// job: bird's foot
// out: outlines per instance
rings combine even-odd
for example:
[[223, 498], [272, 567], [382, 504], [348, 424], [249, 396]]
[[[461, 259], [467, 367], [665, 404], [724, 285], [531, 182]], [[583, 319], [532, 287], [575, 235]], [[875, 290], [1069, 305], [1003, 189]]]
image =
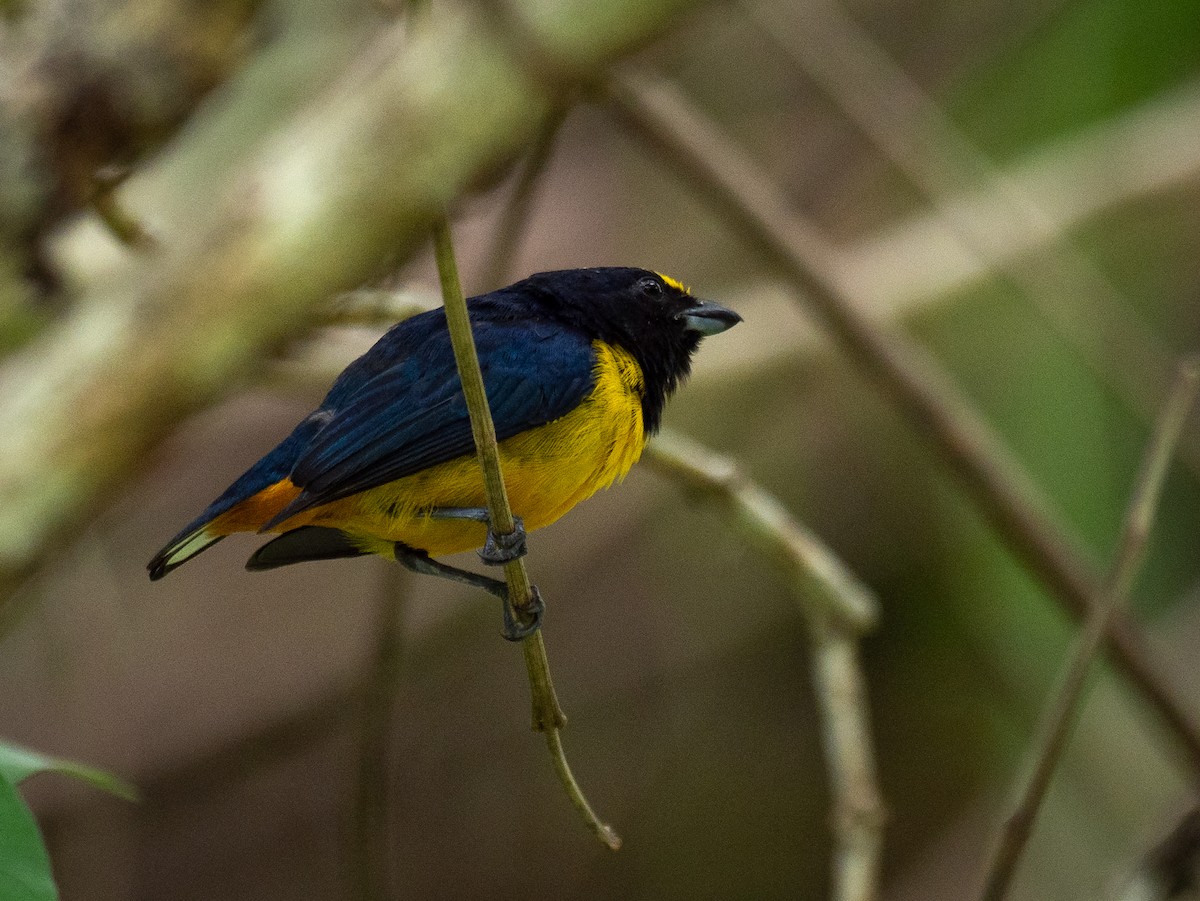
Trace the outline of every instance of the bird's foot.
[[541, 627], [545, 604], [536, 586], [531, 586], [531, 596], [527, 604], [518, 612], [506, 596], [502, 603], [504, 625], [502, 636], [509, 641], [518, 642], [523, 640], [538, 631]]
[[429, 513], [433, 519], [464, 519], [485, 523], [487, 527], [487, 535], [484, 547], [477, 553], [486, 565], [500, 566], [525, 556], [527, 552], [527, 544], [526, 531], [520, 516], [514, 516], [514, 530], [509, 533], [500, 534], [495, 532], [492, 527], [488, 510], [483, 508], [451, 507], [436, 507]]
[[397, 542], [394, 546], [394, 554], [397, 561], [414, 572], [436, 576], [482, 589], [499, 599], [502, 605], [503, 625], [503, 637], [511, 641], [521, 641], [540, 629], [545, 609], [545, 604], [536, 586], [531, 586], [531, 596], [529, 602], [518, 611], [511, 602], [507, 584], [503, 581], [465, 570], [434, 560], [425, 552]]
[[514, 529], [511, 533], [499, 534], [494, 532], [489, 521], [485, 545], [477, 554], [486, 565], [499, 566], [525, 556], [527, 552], [527, 536], [521, 517], [514, 517]]

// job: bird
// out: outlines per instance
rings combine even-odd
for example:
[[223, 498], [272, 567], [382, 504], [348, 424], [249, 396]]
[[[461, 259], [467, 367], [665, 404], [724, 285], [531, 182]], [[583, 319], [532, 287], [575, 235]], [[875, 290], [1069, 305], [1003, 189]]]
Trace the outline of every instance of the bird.
[[501, 536], [492, 531], [472, 431], [443, 307], [400, 321], [338, 376], [320, 405], [173, 538], [147, 563], [150, 579], [156, 581], [230, 534], [242, 532], [277, 534], [250, 556], [245, 568], [256, 572], [295, 563], [375, 554], [394, 559], [415, 572], [439, 576], [481, 588], [504, 600], [504, 637], [519, 641], [540, 627], [544, 605], [536, 589], [525, 623], [513, 618], [504, 582], [435, 560], [440, 556], [476, 549], [485, 564], [500, 565], [525, 553], [525, 533], [551, 524], [584, 499], [624, 478], [660, 425], [665, 402], [689, 374], [692, 356], [704, 337], [723, 332], [743, 320], [736, 312], [715, 302], [696, 298], [680, 281], [654, 271], [631, 267], [599, 267], [542, 272], [466, 302], [495, 429], [505, 483], [518, 529]]

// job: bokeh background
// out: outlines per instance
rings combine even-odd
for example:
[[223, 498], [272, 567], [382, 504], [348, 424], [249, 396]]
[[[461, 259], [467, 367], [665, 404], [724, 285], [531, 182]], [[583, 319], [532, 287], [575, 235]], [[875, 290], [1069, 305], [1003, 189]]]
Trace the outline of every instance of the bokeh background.
[[[0, 737], [119, 772], [144, 794], [134, 805], [47, 776], [27, 783], [65, 900], [354, 898], [358, 882], [352, 822], [363, 728], [362, 684], [374, 667], [382, 632], [397, 620], [399, 667], [388, 751], [390, 868], [397, 898], [821, 898], [829, 895], [830, 802], [812, 693], [806, 628], [789, 588], [717, 509], [646, 466], [531, 540], [530, 570], [551, 604], [545, 631], [560, 697], [570, 718], [566, 749], [591, 800], [626, 842], [613, 856], [580, 827], [529, 724], [524, 668], [490, 601], [371, 559], [248, 574], [241, 568], [256, 540], [233, 537], [159, 584], [145, 580], [144, 561], [313, 406], [334, 372], [373, 341], [377, 325], [320, 325], [305, 311], [291, 340], [155, 443], [19, 590], [21, 613], [0, 645]], [[788, 206], [818, 229], [872, 320], [927, 347], [1001, 435], [1099, 565], [1109, 558], [1164, 383], [1151, 377], [1200, 343], [1200, 5], [1193, 0], [872, 0], [833, 5], [761, 1], [687, 6], [622, 65], [663, 77], [780, 186]], [[668, 409], [667, 424], [731, 456], [822, 538], [879, 597], [880, 619], [861, 645], [886, 818], [882, 898], [970, 898], [1075, 626], [988, 526], [924, 434], [829, 336], [766, 256], [589, 90], [571, 99], [502, 275], [487, 265], [516, 177], [504, 158], [454, 205], [459, 261], [469, 294], [541, 269], [613, 264], [654, 267], [741, 311], [745, 324], [704, 344], [693, 378]], [[309, 101], [355, 67], [377, 32], [405, 27], [400, 4], [298, 0], [194, 4], [177, 0], [0, 3], [0, 133], [5, 347], [22, 362], [133, 254], [104, 229], [78, 183], [103, 164], [128, 164], [120, 202], [164, 242], [206, 214], [225, 179]], [[1192, 805], [1195, 772], [1143, 698], [1105, 664], [1097, 667], [1079, 725], [1039, 820], [1011, 897], [1040, 900], [1121, 897], [1126, 878]], [[1169, 479], [1133, 604], [1156, 665], [1200, 720], [1200, 428], [1194, 415]], [[428, 250], [379, 262], [380, 284], [434, 304], [437, 280]], [[511, 49], [535, 72], [543, 62], [515, 37]], [[453, 14], [449, 0], [419, 15]]]

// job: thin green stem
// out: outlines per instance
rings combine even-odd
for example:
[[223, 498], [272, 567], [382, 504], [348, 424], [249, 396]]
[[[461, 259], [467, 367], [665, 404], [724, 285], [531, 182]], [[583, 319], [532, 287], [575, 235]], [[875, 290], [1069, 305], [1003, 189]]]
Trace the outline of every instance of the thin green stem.
[[[449, 222], [443, 217], [434, 226], [434, 243], [449, 331], [466, 400], [483, 477], [492, 529], [499, 535], [514, 532], [515, 524], [503, 479], [496, 436], [472, 334], [468, 310], [459, 280]], [[615, 851], [621, 842], [612, 829], [599, 820], [584, 797], [567, 764], [558, 732], [566, 723], [566, 718], [558, 702], [551, 677], [543, 638], [540, 629], [521, 642], [531, 689], [534, 731], [544, 732], [559, 776], [569, 796], [593, 832]], [[532, 588], [523, 560], [519, 558], [504, 565], [513, 610], [522, 617], [532, 598]]]
[[1089, 669], [1115, 613], [1127, 600], [1144, 557], [1150, 529], [1156, 512], [1170, 462], [1179, 441], [1200, 384], [1200, 359], [1191, 359], [1181, 364], [1147, 449], [1124, 520], [1114, 561], [1101, 595], [1091, 609], [1060, 682], [1044, 714], [1034, 746], [1033, 768], [1021, 787], [1014, 808], [1002, 827], [1000, 838], [986, 870], [982, 898], [986, 901], [1000, 901], [1005, 897], [1027, 843], [1054, 772], [1077, 717]]
[[575, 779], [564, 753], [560, 729], [547, 729], [544, 734], [560, 780], [573, 804], [597, 838], [611, 850], [615, 851], [620, 849], [622, 840], [612, 827], [601, 821], [592, 808]]
[[[464, 295], [460, 284], [448, 220], [442, 219], [434, 225], [435, 251], [450, 336], [470, 416], [472, 429], [484, 481], [492, 527], [499, 535], [514, 532], [515, 524], [500, 466], [497, 438], [483, 381]], [[518, 568], [523, 569], [523, 561], [513, 561], [520, 564]], [[528, 589], [522, 596], [528, 598]]]

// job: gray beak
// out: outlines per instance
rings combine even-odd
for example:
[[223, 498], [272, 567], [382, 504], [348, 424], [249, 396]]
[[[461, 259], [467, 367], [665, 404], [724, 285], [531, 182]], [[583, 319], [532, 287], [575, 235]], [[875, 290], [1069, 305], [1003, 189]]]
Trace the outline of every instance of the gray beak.
[[706, 336], [722, 332], [742, 321], [742, 317], [735, 312], [715, 302], [700, 300], [692, 306], [677, 314], [675, 318], [684, 320], [687, 330]]

